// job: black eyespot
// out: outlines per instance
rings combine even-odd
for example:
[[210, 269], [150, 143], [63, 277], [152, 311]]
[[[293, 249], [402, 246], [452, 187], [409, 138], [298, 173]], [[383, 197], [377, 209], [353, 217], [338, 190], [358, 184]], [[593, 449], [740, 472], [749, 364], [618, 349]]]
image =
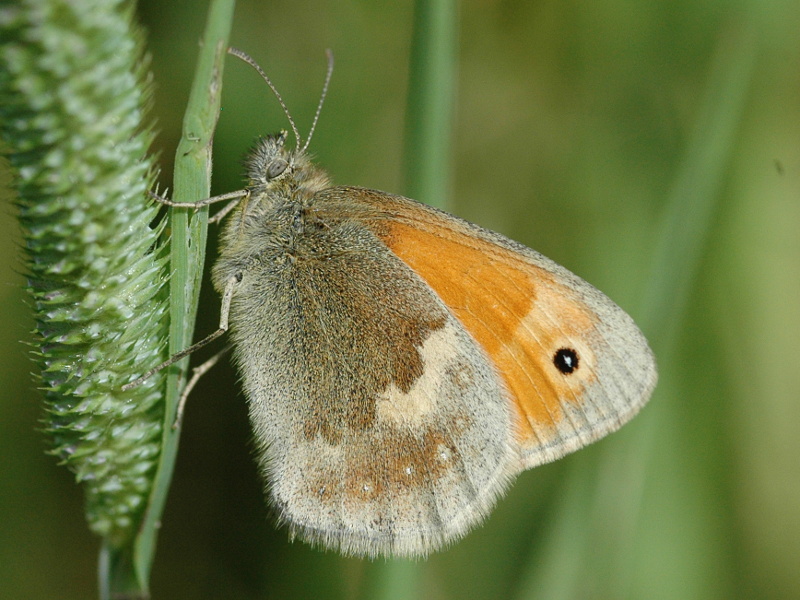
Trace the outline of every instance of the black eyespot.
[[288, 166], [288, 162], [283, 159], [276, 159], [270, 163], [267, 168], [267, 177], [270, 179], [277, 177], [285, 171]]
[[579, 360], [577, 352], [573, 349], [569, 348], [561, 348], [554, 354], [553, 362], [556, 368], [565, 375], [573, 373], [579, 366]]

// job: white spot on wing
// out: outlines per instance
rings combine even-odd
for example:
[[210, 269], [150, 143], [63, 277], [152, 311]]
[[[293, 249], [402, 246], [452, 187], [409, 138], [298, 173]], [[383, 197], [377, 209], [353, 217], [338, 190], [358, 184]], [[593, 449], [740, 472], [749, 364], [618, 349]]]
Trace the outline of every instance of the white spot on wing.
[[448, 321], [445, 327], [433, 332], [425, 341], [420, 351], [423, 367], [423, 373], [414, 383], [408, 393], [404, 393], [393, 382], [380, 396], [376, 406], [378, 419], [395, 424], [409, 423], [417, 426], [424, 421], [425, 417], [436, 410], [438, 397], [444, 384], [448, 365], [459, 356], [458, 347], [459, 342], [452, 324]]

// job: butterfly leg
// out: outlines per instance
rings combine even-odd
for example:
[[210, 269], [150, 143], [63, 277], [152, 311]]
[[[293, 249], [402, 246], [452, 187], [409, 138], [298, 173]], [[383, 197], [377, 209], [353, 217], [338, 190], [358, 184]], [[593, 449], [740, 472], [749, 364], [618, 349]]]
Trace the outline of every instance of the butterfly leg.
[[230, 202], [222, 209], [213, 216], [208, 219], [208, 223], [217, 223], [221, 220], [242, 201], [246, 202], [249, 198], [250, 194], [249, 190], [242, 190], [245, 192], [244, 196], [236, 197]]
[[211, 204], [228, 200], [233, 200], [220, 213], [211, 218], [209, 222], [214, 222], [218, 221], [227, 214], [244, 198], [249, 197], [251, 191], [245, 189], [211, 197], [195, 202], [175, 202], [159, 195], [151, 191], [148, 191], [149, 198], [167, 206], [181, 208], [191, 208], [198, 209]]
[[192, 376], [186, 385], [181, 395], [177, 409], [175, 419], [172, 426], [173, 430], [178, 429], [182, 421], [186, 403], [189, 395], [201, 377], [217, 364], [220, 358], [233, 348], [230, 344], [222, 350], [200, 365], [194, 368]]
[[168, 367], [203, 347], [227, 332], [231, 301], [236, 287], [241, 280], [241, 274], [237, 274], [229, 278], [227, 282], [223, 293], [219, 327], [218, 329], [206, 337], [185, 349], [175, 354], [165, 361], [153, 368], [137, 379], [132, 382], [122, 386], [122, 390], [126, 391], [138, 386], [154, 374]]

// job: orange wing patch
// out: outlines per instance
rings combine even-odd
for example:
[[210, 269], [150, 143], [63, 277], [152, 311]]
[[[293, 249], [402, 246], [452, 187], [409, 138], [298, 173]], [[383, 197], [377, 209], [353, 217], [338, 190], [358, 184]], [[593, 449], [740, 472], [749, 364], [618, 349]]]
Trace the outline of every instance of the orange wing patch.
[[[557, 282], [550, 272], [518, 257], [512, 251], [469, 234], [415, 220], [413, 227], [401, 221], [388, 222], [382, 236], [387, 246], [431, 287], [484, 349], [501, 375], [513, 401], [518, 423], [518, 440], [524, 446], [546, 443], [556, 432], [558, 423], [564, 419], [563, 401], [581, 405], [583, 387], [594, 380], [594, 357], [588, 344], [583, 341], [595, 325], [595, 317], [571, 289]], [[576, 349], [586, 369], [581, 369], [578, 377], [563, 376], [553, 365], [553, 355], [566, 344]]]

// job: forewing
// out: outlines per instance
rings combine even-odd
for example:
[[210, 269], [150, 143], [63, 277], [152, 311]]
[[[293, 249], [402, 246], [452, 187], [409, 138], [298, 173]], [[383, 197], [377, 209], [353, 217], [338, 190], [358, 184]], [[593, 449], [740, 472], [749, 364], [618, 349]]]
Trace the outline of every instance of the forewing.
[[[515, 437], [522, 457], [518, 468], [528, 468], [559, 458], [615, 430], [632, 417], [649, 398], [657, 378], [654, 358], [642, 334], [629, 316], [602, 293], [567, 270], [529, 248], [450, 215], [405, 198], [358, 188], [333, 188], [326, 193], [327, 202], [319, 202], [319, 210], [348, 216], [370, 228], [387, 247], [430, 286], [491, 360], [508, 393], [515, 419]], [[555, 354], [564, 349], [574, 351], [578, 365], [571, 373], [560, 369]]]

